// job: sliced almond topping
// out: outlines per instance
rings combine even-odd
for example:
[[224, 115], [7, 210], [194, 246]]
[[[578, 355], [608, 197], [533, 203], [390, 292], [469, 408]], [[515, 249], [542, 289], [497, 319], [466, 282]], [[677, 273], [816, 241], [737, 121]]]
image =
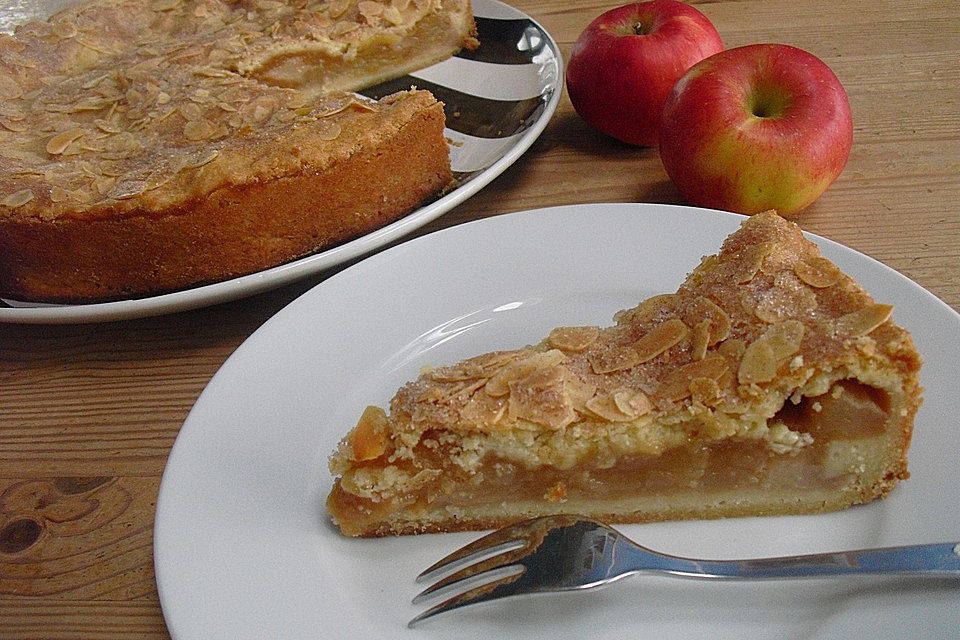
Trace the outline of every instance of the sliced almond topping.
[[746, 349], [746, 345], [743, 340], [737, 339], [728, 339], [721, 343], [720, 344], [717, 349], [717, 353], [734, 362], [740, 361]]
[[321, 140], [330, 141], [337, 139], [342, 134], [342, 128], [340, 124], [332, 120], [319, 120], [317, 124], [315, 131], [316, 136]]
[[720, 398], [721, 394], [721, 387], [717, 380], [709, 378], [695, 378], [690, 381], [689, 387], [692, 399], [708, 406], [714, 406]]
[[66, 39], [72, 38], [77, 35], [78, 30], [75, 24], [69, 20], [63, 19], [64, 20], [59, 20], [53, 23], [53, 31], [59, 38]]
[[777, 374], [778, 361], [770, 344], [762, 340], [758, 340], [748, 346], [744, 353], [738, 369], [738, 381], [742, 384], [748, 384], [771, 381]]
[[12, 100], [21, 97], [23, 94], [23, 89], [17, 80], [11, 76], [5, 73], [0, 73], [0, 98], [8, 100]]
[[689, 326], [694, 326], [703, 320], [708, 320], [710, 324], [708, 347], [727, 339], [731, 329], [731, 322], [727, 313], [718, 305], [707, 297], [699, 296], [688, 306], [683, 315], [684, 320]]
[[208, 139], [214, 135], [215, 129], [211, 123], [205, 119], [190, 120], [183, 126], [183, 134], [188, 140], [197, 141]]
[[556, 429], [561, 428], [576, 420], [576, 414], [569, 396], [565, 391], [565, 375], [563, 367], [556, 366], [547, 368], [537, 368], [525, 376], [509, 381], [508, 415], [514, 419], [522, 419]]
[[364, 411], [357, 424], [348, 436], [347, 440], [351, 450], [351, 459], [358, 461], [366, 461], [378, 458], [386, 451], [387, 441], [388, 420], [384, 411], [378, 407], [368, 406]]
[[676, 294], [659, 294], [645, 300], [635, 307], [618, 312], [614, 317], [617, 322], [623, 324], [643, 320], [652, 317], [655, 312], [663, 308], [676, 298]]
[[404, 20], [403, 16], [399, 10], [392, 6], [384, 8], [382, 15], [387, 21], [396, 26], [403, 24]]
[[599, 328], [592, 326], [584, 326], [582, 327], [559, 327], [552, 330], [548, 337], [548, 343], [553, 347], [566, 352], [581, 352], [591, 345], [596, 340], [599, 335]]
[[333, 18], [338, 18], [345, 14], [352, 4], [352, 0], [330, 0], [329, 6], [330, 16]]
[[180, 4], [180, 0], [154, 0], [151, 7], [154, 11], [161, 12], [167, 11], [171, 10], [175, 8]]
[[773, 250], [773, 243], [769, 242], [761, 242], [744, 250], [740, 257], [740, 262], [736, 271], [735, 277], [738, 284], [744, 284], [750, 282], [761, 268], [764, 260]]
[[358, 4], [358, 12], [366, 18], [373, 18], [379, 16], [383, 13], [384, 7], [382, 4], [368, 0], [361, 0]]
[[487, 394], [496, 397], [504, 396], [510, 393], [510, 383], [526, 376], [539, 369], [555, 368], [566, 359], [560, 350], [553, 350], [534, 354], [521, 360], [509, 363], [494, 373], [486, 383], [484, 389]]
[[632, 346], [615, 346], [595, 353], [590, 355], [590, 363], [592, 368], [595, 373], [602, 374], [610, 373], [631, 368], [640, 363], [640, 356]]
[[673, 318], [657, 326], [634, 343], [633, 347], [639, 358], [638, 364], [649, 361], [679, 343], [687, 334], [689, 330], [685, 323], [677, 318]]
[[812, 257], [796, 263], [794, 266], [794, 273], [805, 283], [816, 288], [826, 288], [834, 285], [840, 280], [842, 273], [838, 267], [829, 260], [823, 257]]
[[595, 396], [586, 402], [586, 408], [595, 415], [609, 422], [622, 422], [631, 420], [632, 418], [623, 412], [617, 407], [613, 398], [610, 394], [609, 395]]
[[649, 397], [641, 391], [630, 389], [620, 389], [615, 391], [612, 395], [614, 403], [620, 411], [631, 418], [635, 418], [649, 413], [653, 407]]
[[69, 147], [71, 143], [85, 135], [85, 131], [79, 128], [75, 128], [60, 133], [52, 137], [47, 143], [45, 148], [47, 152], [53, 155], [57, 155], [61, 154]]
[[31, 189], [24, 189], [6, 195], [0, 203], [4, 206], [10, 208], [15, 208], [23, 205], [31, 201], [35, 197]]
[[501, 397], [495, 398], [483, 393], [472, 394], [470, 399], [461, 411], [461, 419], [466, 423], [481, 426], [490, 426], [498, 424], [506, 414], [507, 406], [506, 398]]
[[858, 337], [867, 335], [873, 331], [889, 319], [892, 314], [893, 306], [886, 304], [873, 304], [860, 310], [845, 315], [835, 320], [835, 329], [837, 333], [852, 337]]
[[713, 380], [720, 380], [729, 370], [729, 364], [724, 357], [713, 356], [686, 364], [670, 372], [663, 380], [655, 393], [656, 398], [664, 400], [679, 401], [691, 395], [691, 382], [696, 379], [701, 378]]
[[763, 335], [748, 346], [743, 354], [738, 371], [738, 379], [741, 384], [768, 382], [774, 378], [780, 366], [795, 353], [799, 350], [805, 331], [804, 325], [797, 320], [788, 320], [770, 326]]
[[702, 360], [706, 356], [710, 334], [710, 330], [711, 324], [710, 320], [703, 320], [695, 325], [691, 333], [691, 356], [693, 360]]
[[653, 407], [649, 397], [641, 391], [625, 388], [621, 388], [609, 394], [595, 396], [586, 401], [586, 408], [595, 415], [609, 422], [622, 422], [632, 420], [650, 412]]
[[794, 320], [787, 320], [771, 326], [764, 332], [762, 339], [768, 343], [774, 351], [775, 356], [779, 359], [785, 359], [798, 351], [805, 333], [805, 327], [800, 321]]

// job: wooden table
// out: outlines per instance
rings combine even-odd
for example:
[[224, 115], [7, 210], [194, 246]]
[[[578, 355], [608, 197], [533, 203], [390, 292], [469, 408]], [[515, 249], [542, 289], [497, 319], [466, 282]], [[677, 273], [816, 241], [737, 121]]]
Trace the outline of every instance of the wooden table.
[[[264, 321], [319, 280], [314, 279], [233, 303], [163, 317], [84, 326], [0, 326], [0, 638], [168, 638], [159, 606], [153, 571], [152, 529], [159, 482], [170, 448], [189, 409], [223, 360]], [[960, 310], [960, 5], [954, 1], [892, 0], [727, 0], [695, 3], [715, 23], [728, 47], [763, 41], [790, 43], [816, 54], [833, 68], [850, 94], [855, 122], [855, 145], [843, 176], [798, 220], [803, 227], [871, 255], [923, 285], [955, 309]], [[655, 150], [630, 148], [594, 133], [577, 117], [565, 95], [549, 127], [523, 158], [479, 194], [420, 232], [424, 233], [482, 217], [543, 206], [585, 202], [682, 202], [663, 170]], [[570, 0], [514, 0], [514, 4], [543, 24], [556, 37], [566, 57], [575, 38], [592, 18], [616, 4]]]

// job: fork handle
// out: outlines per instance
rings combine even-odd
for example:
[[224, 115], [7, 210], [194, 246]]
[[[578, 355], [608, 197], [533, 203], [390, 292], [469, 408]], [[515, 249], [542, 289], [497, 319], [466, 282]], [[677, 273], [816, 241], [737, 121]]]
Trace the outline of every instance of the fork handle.
[[744, 579], [766, 579], [832, 576], [854, 574], [892, 574], [960, 577], [960, 543], [939, 543], [772, 558], [716, 561], [698, 560], [668, 556], [656, 567], [651, 567], [650, 558], [646, 557], [641, 560], [646, 568], [679, 576], [699, 578]]

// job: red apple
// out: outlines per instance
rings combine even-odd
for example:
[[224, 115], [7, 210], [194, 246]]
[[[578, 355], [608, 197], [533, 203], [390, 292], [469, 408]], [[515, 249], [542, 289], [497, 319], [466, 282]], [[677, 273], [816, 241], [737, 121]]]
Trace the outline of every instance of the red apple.
[[686, 70], [706, 57], [724, 49], [720, 36], [707, 17], [694, 8], [676, 0], [654, 0], [619, 7], [604, 13], [591, 22], [574, 43], [566, 71], [566, 84], [571, 101], [578, 114], [593, 127], [622, 141], [636, 145], [657, 146], [660, 116], [665, 101], [673, 85]]
[[757, 44], [724, 51], [696, 64], [677, 82], [664, 108], [660, 137], [660, 155], [668, 174], [689, 204], [752, 214], [775, 208], [783, 216], [803, 210], [824, 192], [839, 175], [847, 162], [853, 139], [852, 116], [846, 91], [830, 68], [815, 56], [798, 48], [777, 44]]

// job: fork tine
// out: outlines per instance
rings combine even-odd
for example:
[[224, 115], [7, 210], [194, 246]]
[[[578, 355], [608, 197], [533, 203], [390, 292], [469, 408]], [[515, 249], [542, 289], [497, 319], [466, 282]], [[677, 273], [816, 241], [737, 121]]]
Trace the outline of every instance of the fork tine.
[[528, 528], [520, 525], [513, 525], [492, 532], [462, 547], [436, 562], [417, 576], [416, 582], [423, 582], [431, 580], [440, 574], [460, 568], [482, 558], [523, 548], [528, 544], [523, 534]]
[[416, 616], [408, 622], [408, 628], [412, 628], [417, 624], [436, 615], [449, 612], [463, 607], [503, 598], [520, 593], [523, 589], [515, 582], [524, 574], [523, 569], [521, 571], [479, 586], [454, 596], [436, 605]]
[[485, 567], [479, 570], [469, 567], [463, 571], [452, 575], [428, 587], [412, 598], [413, 605], [445, 596], [453, 592], [464, 592], [474, 587], [497, 581], [498, 579], [515, 575], [524, 572], [523, 565], [509, 563]]

